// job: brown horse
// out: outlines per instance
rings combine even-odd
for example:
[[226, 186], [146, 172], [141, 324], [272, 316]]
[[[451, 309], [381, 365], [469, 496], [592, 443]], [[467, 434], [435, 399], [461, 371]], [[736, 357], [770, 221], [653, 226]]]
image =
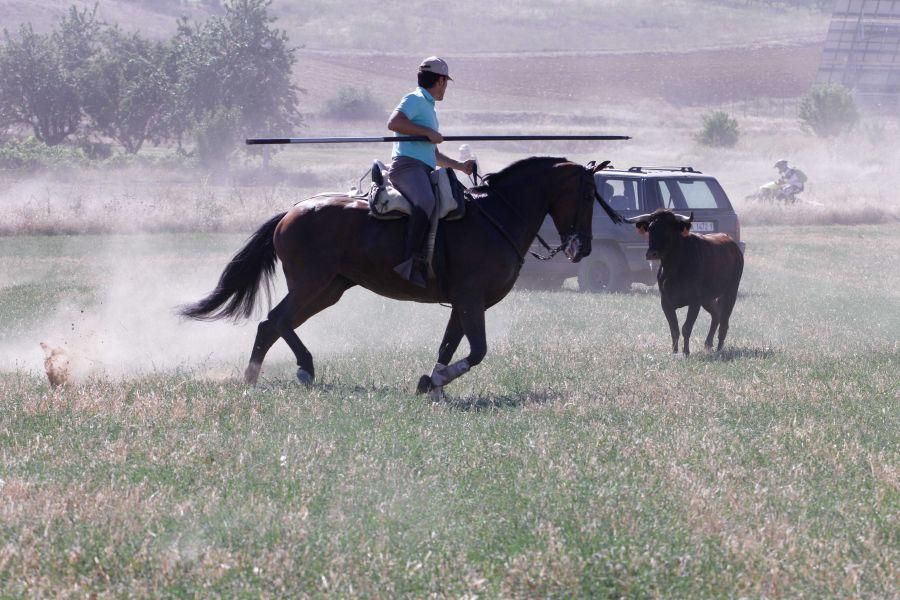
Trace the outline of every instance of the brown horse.
[[[432, 303], [450, 303], [452, 309], [432, 374], [422, 376], [416, 391], [441, 397], [443, 386], [481, 362], [486, 354], [485, 311], [505, 297], [514, 284], [525, 256], [547, 214], [553, 218], [567, 258], [575, 262], [590, 254], [592, 211], [595, 198], [615, 223], [623, 220], [598, 195], [592, 174], [604, 166], [581, 166], [563, 158], [535, 157], [517, 162], [497, 173], [487, 176], [483, 185], [472, 189], [464, 218], [441, 223], [435, 266], [437, 278], [429, 280], [427, 288], [419, 288], [401, 278], [392, 268], [402, 260], [405, 222], [377, 220], [370, 216], [366, 202], [343, 196], [306, 200], [262, 225], [225, 268], [214, 291], [205, 298], [180, 310], [183, 316], [202, 320], [251, 317], [260, 285], [264, 282], [268, 291], [276, 260], [281, 259], [289, 293], [260, 324], [244, 379], [249, 383], [256, 383], [266, 353], [278, 338], [283, 338], [296, 356], [298, 380], [309, 385], [314, 377], [313, 358], [294, 330], [314, 315], [337, 302], [346, 290], [358, 284], [380, 295], [396, 299]], [[450, 362], [464, 334], [468, 340], [471, 354], [455, 363]]]

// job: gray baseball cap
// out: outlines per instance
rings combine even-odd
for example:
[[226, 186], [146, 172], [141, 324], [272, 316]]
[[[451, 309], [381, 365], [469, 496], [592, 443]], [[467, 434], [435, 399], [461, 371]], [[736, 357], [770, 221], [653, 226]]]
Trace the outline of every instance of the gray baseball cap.
[[419, 72], [429, 72], [444, 76], [451, 80], [453, 79], [449, 76], [449, 68], [445, 60], [434, 55], [423, 60], [419, 67]]

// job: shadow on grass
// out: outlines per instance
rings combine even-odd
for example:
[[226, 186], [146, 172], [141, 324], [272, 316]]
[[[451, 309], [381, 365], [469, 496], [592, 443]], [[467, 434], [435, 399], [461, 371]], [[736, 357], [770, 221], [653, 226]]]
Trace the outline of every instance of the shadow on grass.
[[[282, 380], [274, 379], [268, 380], [262, 379], [254, 388], [262, 391], [303, 390], [318, 394], [337, 395], [346, 398], [354, 396], [365, 397], [394, 398], [411, 395], [414, 390], [396, 386], [372, 384], [368, 385], [350, 384], [318, 381], [310, 386], [299, 384], [296, 380], [286, 379]], [[435, 404], [461, 411], [490, 411], [514, 408], [527, 405], [542, 405], [548, 403], [555, 395], [549, 390], [529, 390], [518, 392], [510, 392], [494, 395], [484, 393], [461, 397], [457, 397], [450, 393], [442, 401]], [[426, 394], [415, 396], [425, 403], [430, 402], [430, 397]]]
[[526, 392], [497, 395], [486, 395], [482, 394], [459, 398], [451, 396], [445, 397], [444, 404], [453, 409], [465, 412], [490, 411], [521, 407], [527, 405], [542, 405], [550, 402], [551, 394], [547, 391], [537, 391], [531, 390]]
[[729, 362], [742, 359], [765, 359], [775, 357], [775, 351], [768, 347], [749, 347], [747, 348], [726, 348], [719, 352], [709, 353], [698, 355], [699, 360], [706, 362]]

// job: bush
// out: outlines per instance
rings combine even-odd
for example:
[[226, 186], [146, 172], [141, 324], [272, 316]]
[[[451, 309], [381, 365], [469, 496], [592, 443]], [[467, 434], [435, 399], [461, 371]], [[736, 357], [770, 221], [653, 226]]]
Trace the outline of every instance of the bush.
[[734, 147], [738, 141], [740, 133], [737, 120], [726, 113], [722, 111], [717, 111], [703, 115], [703, 127], [697, 138], [700, 143], [707, 146], [720, 147]]
[[362, 120], [385, 116], [384, 111], [374, 99], [369, 91], [364, 88], [344, 87], [339, 90], [337, 95], [326, 102], [323, 115], [329, 118], [351, 120]]
[[821, 137], [833, 137], [852, 129], [859, 119], [859, 114], [853, 97], [849, 89], [840, 85], [820, 85], [814, 87], [801, 101], [799, 116], [804, 128]]
[[14, 140], [0, 147], [0, 169], [30, 171], [81, 166], [88, 163], [88, 159], [81, 149], [67, 145], [48, 146], [35, 138], [31, 137], [22, 141]]

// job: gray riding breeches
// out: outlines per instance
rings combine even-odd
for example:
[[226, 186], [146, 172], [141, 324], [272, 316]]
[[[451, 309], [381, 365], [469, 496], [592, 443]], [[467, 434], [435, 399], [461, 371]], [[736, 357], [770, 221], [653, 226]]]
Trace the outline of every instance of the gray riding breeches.
[[400, 156], [392, 161], [389, 172], [389, 179], [392, 186], [399, 191], [414, 205], [422, 209], [430, 219], [434, 210], [436, 202], [430, 178], [431, 168], [426, 164], [416, 159]]

